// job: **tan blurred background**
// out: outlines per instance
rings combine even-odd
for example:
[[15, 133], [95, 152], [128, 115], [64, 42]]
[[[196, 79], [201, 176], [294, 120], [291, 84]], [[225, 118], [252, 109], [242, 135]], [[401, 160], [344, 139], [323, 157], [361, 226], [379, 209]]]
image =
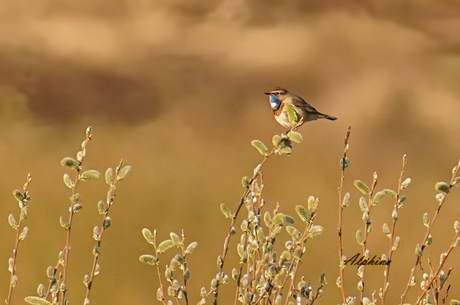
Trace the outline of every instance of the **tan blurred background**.
[[[141, 236], [141, 228], [157, 228], [161, 239], [167, 238], [170, 231], [185, 230], [189, 242], [198, 241], [199, 247], [190, 258], [191, 278], [189, 290], [193, 303], [198, 301], [199, 287], [208, 286], [217, 269], [215, 262], [229, 225], [218, 209], [222, 201], [234, 209], [242, 192], [240, 177], [250, 174], [261, 158], [249, 142], [256, 138], [270, 144], [272, 135], [285, 130], [274, 120], [264, 92], [280, 85], [303, 97], [320, 111], [339, 117], [337, 122], [317, 121], [301, 127], [305, 142], [295, 146], [292, 157], [275, 157], [265, 166], [265, 197], [269, 211], [280, 201], [282, 213], [293, 214], [295, 204], [304, 204], [310, 194], [321, 198], [317, 223], [325, 226], [325, 234], [310, 242], [301, 273], [316, 286], [320, 272], [327, 271], [329, 283], [320, 304], [338, 304], [341, 299], [335, 281], [338, 275], [337, 238], [337, 190], [340, 174], [339, 160], [347, 127], [353, 125], [345, 189], [352, 193], [353, 204], [344, 213], [345, 253], [350, 257], [360, 250], [353, 237], [362, 224], [358, 203], [360, 194], [351, 183], [358, 178], [370, 184], [374, 170], [379, 174], [378, 188], [396, 188], [403, 154], [408, 153], [407, 176], [413, 179], [397, 230], [403, 241], [392, 262], [390, 303], [397, 304], [414, 260], [414, 247], [426, 234], [421, 215], [428, 211], [432, 217], [436, 207], [434, 183], [448, 179], [460, 155], [459, 129], [460, 93], [460, 4], [455, 0], [354, 1], [350, 0], [311, 2], [296, 0], [287, 1], [201, 0], [35, 1], [16, 0], [0, 3], [0, 162], [2, 173], [0, 188], [1, 272], [0, 283], [2, 297], [6, 297], [9, 277], [6, 266], [14, 243], [14, 232], [7, 224], [7, 214], [20, 211], [10, 192], [22, 187], [28, 172], [32, 173], [29, 237], [21, 243], [18, 264], [19, 285], [12, 299], [19, 305], [25, 296], [34, 295], [38, 284], [46, 281], [46, 266], [54, 265], [66, 239], [57, 219], [66, 214], [69, 192], [62, 183], [63, 167], [58, 163], [64, 156], [74, 156], [84, 138], [84, 129], [92, 124], [94, 136], [89, 146], [85, 168], [104, 172], [107, 167], [117, 165], [121, 156], [134, 170], [121, 185], [111, 213], [113, 225], [102, 240], [101, 273], [95, 280], [90, 304], [153, 304], [158, 281], [152, 268], [138, 262], [138, 255], [153, 252]], [[90, 271], [93, 226], [101, 224], [96, 208], [97, 201], [105, 197], [106, 187], [102, 179], [81, 185], [83, 210], [75, 217], [68, 286], [71, 305], [84, 302], [83, 276]], [[458, 190], [453, 191], [433, 232], [434, 242], [426, 252], [432, 256], [434, 266], [453, 238], [453, 222], [460, 217]], [[381, 231], [382, 224], [391, 220], [392, 202], [387, 198], [373, 211], [374, 227], [368, 244], [373, 254], [381, 255], [389, 246]], [[455, 250], [446, 267], [454, 266], [450, 297], [460, 299], [459, 253]], [[367, 295], [383, 285], [383, 267], [368, 267]], [[346, 294], [357, 295], [356, 267], [346, 268]], [[234, 282], [222, 294], [221, 304], [233, 304]], [[418, 283], [406, 301], [413, 302], [420, 291]]]

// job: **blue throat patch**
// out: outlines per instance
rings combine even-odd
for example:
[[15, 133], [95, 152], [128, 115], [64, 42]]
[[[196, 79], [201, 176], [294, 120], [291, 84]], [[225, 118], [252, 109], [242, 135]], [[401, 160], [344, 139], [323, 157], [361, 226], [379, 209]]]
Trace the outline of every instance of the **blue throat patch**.
[[279, 109], [281, 105], [281, 103], [279, 101], [278, 97], [277, 97], [274, 95], [269, 95], [269, 101], [272, 109], [275, 111], [279, 110]]

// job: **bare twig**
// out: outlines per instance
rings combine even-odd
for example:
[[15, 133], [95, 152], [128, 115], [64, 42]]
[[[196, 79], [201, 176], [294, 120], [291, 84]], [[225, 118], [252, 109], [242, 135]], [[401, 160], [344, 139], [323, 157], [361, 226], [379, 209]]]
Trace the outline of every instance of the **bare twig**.
[[[62, 277], [59, 287], [64, 286], [60, 291], [60, 304], [64, 305], [67, 288], [65, 288], [66, 284], [67, 275], [67, 271], [70, 249], [71, 249], [70, 244], [71, 230], [72, 226], [73, 216], [76, 211], [74, 208], [74, 204], [72, 201], [69, 207], [69, 215], [68, 226], [66, 230], [66, 244], [63, 250], [64, 258], [64, 263], [62, 267]], [[78, 161], [79, 162], [75, 175], [74, 184], [72, 188], [72, 196], [71, 198], [77, 194], [77, 188], [80, 180], [79, 176], [81, 171], [81, 166], [86, 156], [86, 147], [92, 137], [91, 126], [86, 129], [86, 137], [81, 146], [82, 149], [80, 157]]]
[[[368, 200], [367, 209], [363, 212], [367, 215], [365, 219], [363, 215], [364, 227], [364, 233], [362, 247], [362, 251], [363, 251], [362, 255], [364, 256], [366, 255], [367, 245], [367, 241], [370, 231], [371, 222], [370, 221], [370, 212], [373, 205], [372, 201], [372, 197], [377, 183], [377, 177], [378, 177], [376, 172], [374, 172], [373, 177], [373, 181], [370, 192], [369, 192], [368, 196]], [[360, 299], [361, 303], [363, 303], [364, 293], [365, 273], [366, 267], [365, 263], [359, 267], [361, 270], [361, 278], [362, 288], [360, 291]]]
[[[405, 167], [407, 163], [407, 157], [404, 153], [402, 160], [402, 167], [399, 178], [398, 183], [398, 188], [397, 195], [395, 199], [394, 208], [395, 211], [398, 212], [399, 206], [399, 200], [402, 189], [402, 184], [403, 180], [402, 179], [405, 171]], [[391, 230], [390, 232], [389, 243], [388, 260], [391, 261], [393, 253], [395, 249], [393, 248], [395, 235], [395, 228], [397, 220], [393, 219]], [[387, 264], [385, 268], [384, 277], [383, 291], [382, 300], [382, 305], [385, 305], [385, 301], [386, 295], [388, 291], [387, 284], [389, 281], [390, 268], [390, 264]]]
[[[115, 196], [114, 198], [115, 193], [112, 189], [114, 185], [115, 187], [119, 181], [119, 171], [124, 167], [123, 159], [121, 159], [119, 164], [116, 168], [113, 177], [113, 184], [110, 184], [109, 194], [106, 199], [106, 206], [105, 213], [102, 214], [102, 222], [100, 232], [97, 236], [93, 236], [97, 240], [96, 246], [99, 251], [102, 242], [102, 238], [105, 231], [110, 225], [109, 211], [114, 202]], [[89, 277], [89, 281], [85, 283], [87, 288], [86, 293], [85, 299], [89, 300], [90, 293], [94, 279], [94, 277], [99, 273], [95, 271], [100, 267], [98, 265], [99, 253], [94, 253], [94, 257], [91, 272]], [[114, 172], [110, 169], [111, 173]]]
[[[347, 132], [346, 136], [344, 140], [344, 145], [345, 145], [343, 157], [341, 162], [342, 166], [340, 185], [338, 190], [339, 196], [339, 224], [338, 228], [339, 248], [339, 261], [341, 265], [343, 253], [343, 245], [342, 236], [343, 232], [342, 223], [342, 218], [344, 206], [342, 204], [343, 196], [342, 198], [343, 186], [345, 177], [344, 173], [348, 163], [348, 160], [346, 156], [349, 148], [348, 142], [351, 131], [351, 126], [349, 126]], [[340, 285], [342, 296], [342, 303], [346, 302], [344, 287], [344, 268], [341, 266], [339, 266], [340, 278], [341, 285]]]
[[435, 272], [430, 278], [429, 282], [424, 285], [423, 291], [421, 295], [419, 297], [415, 305], [419, 304], [423, 298], [428, 292], [428, 291], [438, 277], [441, 270], [450, 254], [457, 245], [457, 240], [460, 236], [460, 230], [457, 230], [457, 231], [449, 248], [446, 252], [441, 255], [441, 258], [439, 266]]
[[[440, 200], [438, 206], [432, 219], [428, 227], [427, 228], [425, 236], [421, 244], [420, 249], [422, 253], [425, 247], [425, 244], [430, 234], [434, 224], [438, 217], [441, 209], [447, 197], [447, 194], [444, 194]], [[401, 297], [400, 305], [404, 303], [405, 298], [411, 286], [412, 278], [414, 276], [416, 268], [419, 263], [421, 259], [421, 252], [420, 255], [416, 255], [414, 266], [411, 271], [408, 282], [405, 288], [404, 292]], [[449, 186], [450, 190], [454, 184], [454, 180], [460, 167], [460, 160], [457, 165], [453, 168], [451, 180]]]
[[[28, 188], [32, 178], [29, 172], [26, 182], [23, 187], [23, 192], [15, 191], [14, 194], [19, 203], [21, 210], [19, 221], [17, 224], [13, 223], [10, 220], [10, 225], [15, 225], [16, 235], [15, 244], [12, 257], [10, 260], [9, 269], [11, 273], [9, 287], [8, 296], [5, 302], [8, 305], [10, 304], [11, 299], [13, 290], [17, 283], [16, 269], [17, 261], [18, 249], [20, 241], [26, 237], [28, 230], [27, 226], [21, 229], [22, 221], [27, 218], [28, 202], [30, 199]], [[14, 218], [14, 217], [11, 213], [9, 219]]]
[[[221, 256], [222, 262], [219, 267], [219, 272], [223, 274], [223, 270], [227, 254], [229, 247], [230, 240], [232, 235], [231, 232], [235, 224], [236, 220], [248, 194], [249, 194], [252, 185], [255, 180], [262, 171], [263, 167], [269, 158], [275, 153], [277, 147], [275, 144], [274, 146], [267, 155], [265, 155], [262, 161], [256, 168], [253, 175], [245, 189], [241, 197], [235, 213], [232, 218], [231, 223], [227, 235], [224, 242], [223, 251]], [[220, 284], [218, 283], [214, 293], [214, 299], [213, 304], [217, 305], [219, 289]], [[292, 126], [289, 131], [293, 131], [297, 129], [302, 123], [302, 119], [296, 125]], [[239, 286], [239, 280], [238, 283]]]

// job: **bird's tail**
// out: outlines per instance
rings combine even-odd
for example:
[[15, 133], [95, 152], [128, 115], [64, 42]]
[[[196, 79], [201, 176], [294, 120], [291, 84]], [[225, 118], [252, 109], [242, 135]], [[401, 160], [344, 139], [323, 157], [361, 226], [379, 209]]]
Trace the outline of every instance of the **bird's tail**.
[[338, 120], [337, 119], [336, 117], [324, 114], [321, 114], [320, 118], [324, 118], [332, 121]]

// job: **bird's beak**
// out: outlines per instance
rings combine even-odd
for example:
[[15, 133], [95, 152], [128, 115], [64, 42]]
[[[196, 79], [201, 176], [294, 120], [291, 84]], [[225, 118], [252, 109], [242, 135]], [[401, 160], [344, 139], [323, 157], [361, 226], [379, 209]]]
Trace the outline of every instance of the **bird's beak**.
[[270, 92], [266, 92], [263, 94], [270, 95], [272, 94]]

